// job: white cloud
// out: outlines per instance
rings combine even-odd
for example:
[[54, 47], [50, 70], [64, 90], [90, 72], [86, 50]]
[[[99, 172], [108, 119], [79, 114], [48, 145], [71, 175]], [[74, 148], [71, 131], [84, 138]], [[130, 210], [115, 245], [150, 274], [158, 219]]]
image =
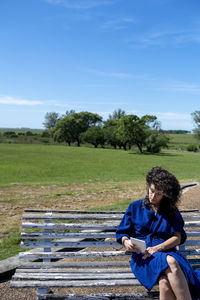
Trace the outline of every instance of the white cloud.
[[134, 18], [130, 17], [121, 17], [123, 18], [118, 18], [106, 21], [101, 27], [103, 29], [119, 30], [127, 28], [130, 23], [136, 23], [136, 20]]
[[84, 71], [98, 76], [114, 78], [119, 79], [137, 79], [150, 80], [154, 80], [154, 78], [152, 78], [147, 74], [135, 74], [123, 72], [107, 71], [103, 71], [96, 69], [92, 68], [88, 68], [84, 70]]
[[155, 112], [157, 113], [152, 113], [154, 114], [159, 118], [163, 120], [191, 120], [191, 115], [189, 114], [183, 114], [171, 112]]
[[193, 127], [192, 122], [191, 116], [192, 115], [183, 113], [165, 112], [158, 112], [153, 114], [156, 115], [158, 119], [158, 121], [161, 121], [161, 127], [164, 129], [182, 129], [191, 131]]
[[0, 104], [9, 105], [18, 105], [31, 106], [42, 105], [43, 103], [44, 102], [38, 101], [34, 101], [22, 99], [18, 99], [8, 96], [0, 96]]
[[154, 89], [157, 90], [161, 90], [177, 92], [181, 92], [196, 93], [200, 93], [200, 85], [198, 85], [194, 83], [180, 82], [175, 81], [170, 83], [168, 83], [165, 87], [161, 87]]
[[60, 5], [66, 8], [73, 9], [89, 9], [97, 7], [102, 6], [112, 5], [114, 2], [110, 0], [79, 0], [74, 1], [70, 0], [46, 0], [44, 1], [50, 4], [59, 5]]
[[124, 40], [127, 44], [129, 44], [131, 48], [137, 48], [158, 47], [162, 48], [168, 46], [179, 47], [185, 44], [187, 44], [192, 42], [199, 43], [200, 41], [200, 31], [198, 27], [197, 28], [185, 29], [157, 30], [147, 31], [149, 32], [144, 33], [139, 36], [131, 37]]

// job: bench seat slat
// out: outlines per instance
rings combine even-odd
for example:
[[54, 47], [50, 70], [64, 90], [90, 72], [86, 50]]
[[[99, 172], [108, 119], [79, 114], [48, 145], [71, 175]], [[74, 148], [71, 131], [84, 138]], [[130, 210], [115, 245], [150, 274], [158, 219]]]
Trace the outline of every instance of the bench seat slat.
[[[22, 259], [42, 259], [46, 258], [53, 259], [61, 259], [71, 257], [81, 258], [92, 257], [115, 257], [124, 256], [125, 254], [131, 256], [131, 252], [121, 251], [92, 251], [86, 252], [82, 251], [74, 252], [33, 252], [29, 251], [31, 252], [23, 252], [19, 254], [19, 258]], [[188, 249], [180, 251], [185, 255], [200, 255], [200, 249], [191, 249], [187, 250]]]
[[200, 225], [200, 221], [186, 221], [185, 224], [185, 228], [190, 227], [199, 227]]
[[48, 273], [42, 273], [38, 274], [36, 273], [17, 273], [13, 276], [13, 280], [71, 280], [98, 280], [105, 279], [103, 280], [120, 279], [130, 279], [134, 278], [133, 274], [132, 272], [120, 273], [109, 273], [109, 271], [106, 273], [98, 273], [98, 272], [91, 274], [83, 274], [75, 273], [77, 274], [67, 273], [52, 273], [54, 274]]
[[[94, 241], [96, 242], [91, 241], [87, 242], [84, 241], [80, 242], [81, 241], [75, 242], [55, 241], [56, 242], [50, 241], [23, 241], [25, 242], [21, 242], [21, 247], [24, 248], [42, 248], [40, 247], [49, 248], [85, 248], [89, 247], [96, 248], [100, 248], [113, 247], [117, 249], [121, 248], [122, 246], [116, 242], [112, 241], [106, 242], [103, 241], [99, 242]], [[191, 246], [200, 246], [200, 240], [187, 240], [184, 245]]]
[[194, 214], [192, 215], [184, 215], [183, 218], [185, 220], [189, 220], [198, 219], [196, 220], [200, 219], [200, 214]]
[[62, 281], [56, 280], [49, 280], [45, 281], [35, 280], [31, 281], [19, 280], [13, 280], [11, 283], [11, 287], [21, 288], [24, 287], [41, 288], [62, 287], [97, 287], [108, 286], [112, 287], [117, 286], [129, 286], [140, 285], [140, 284], [137, 280], [133, 278], [133, 279], [121, 279], [112, 280], [86, 281], [82, 280], [78, 281], [79, 280], [70, 281], [60, 280]]
[[[33, 214], [23, 214], [23, 220], [50, 220], [88, 220], [117, 220], [121, 221], [122, 217], [122, 214], [79, 214], [73, 213], [75, 214], [68, 214], [64, 213], [62, 214], [54, 213], [48, 212], [50, 213], [42, 214], [37, 213]], [[196, 214], [194, 215], [186, 215], [184, 216], [184, 220], [191, 219], [200, 219], [200, 214]]]
[[112, 214], [114, 215], [108, 215], [92, 214], [94, 215], [81, 214], [75, 215], [77, 214], [61, 214], [51, 213], [47, 213], [45, 214], [23, 214], [23, 219], [26, 220], [104, 220], [102, 221], [109, 220], [119, 220], [119, 222], [122, 218], [122, 215]]
[[[87, 232], [83, 231], [85, 232], [61, 232], [45, 233], [41, 232], [35, 233], [22, 233], [21, 235], [21, 239], [59, 239], [66, 238], [70, 239], [78, 237], [85, 238], [95, 238], [93, 239], [100, 238], [115, 238], [115, 232]], [[200, 236], [200, 232], [198, 231], [186, 231], [186, 233], [188, 237], [195, 236]]]
[[131, 270], [129, 265], [128, 267], [108, 269], [109, 268], [97, 268], [99, 269], [93, 268], [84, 268], [86, 269], [80, 268], [79, 269], [61, 268], [41, 269], [30, 269], [32, 268], [24, 269], [18, 269], [16, 270], [16, 274], [21, 273], [46, 273], [58, 273], [60, 274], [65, 273], [72, 274], [74, 277], [74, 274], [84, 274], [88, 273], [89, 274], [94, 273], [96, 274], [97, 272], [104, 273], [127, 273], [131, 272], [131, 273], [134, 278], [134, 275]]
[[70, 239], [78, 237], [90, 239], [91, 238], [95, 239], [100, 238], [115, 238], [115, 233], [113, 232], [77, 232], [63, 232], [59, 233], [22, 233], [21, 235], [21, 239], [59, 239], [66, 238]]
[[23, 241], [25, 242], [21, 242], [21, 247], [24, 248], [68, 248], [76, 248], [74, 249], [81, 248], [88, 248], [86, 247], [98, 248], [113, 247], [117, 249], [122, 248], [122, 246], [116, 242], [112, 241], [106, 242], [103, 241], [99, 242], [87, 241], [89, 242], [81, 241], [74, 242], [58, 241], [54, 241], [56, 242], [50, 241]]
[[[22, 224], [22, 228], [41, 229], [55, 229], [66, 230], [77, 229], [90, 230], [96, 229], [109, 230], [116, 230], [118, 226], [119, 223], [115, 224], [104, 224], [100, 225], [96, 224], [86, 224], [88, 225], [82, 224], [78, 224], [58, 223], [54, 223], [50, 224], [38, 223], [27, 222], [23, 222]], [[200, 221], [186, 221], [185, 224], [185, 228], [196, 227], [200, 227]]]
[[187, 241], [183, 244], [186, 246], [200, 246], [200, 240], [185, 240]]
[[19, 258], [22, 259], [42, 259], [46, 258], [57, 259], [61, 259], [71, 257], [81, 258], [84, 257], [84, 258], [89, 257], [107, 257], [124, 256], [125, 252], [126, 251], [89, 251], [67, 252], [33, 252], [29, 251], [31, 252], [23, 252], [19, 254]]
[[[24, 212], [32, 213], [30, 212], [37, 213], [53, 213], [70, 214], [78, 214], [76, 215], [83, 214], [91, 215], [94, 214], [107, 214], [105, 215], [121, 214], [123, 216], [125, 212], [126, 211], [91, 211], [73, 210], [61, 210], [39, 209], [24, 209]], [[190, 211], [185, 211], [188, 212], [198, 212], [198, 210], [188, 210]]]
[[[34, 269], [32, 268], [44, 270], [47, 269], [51, 270], [51, 268], [58, 268], [62, 269], [71, 268], [77, 268], [79, 269], [84, 268], [88, 269], [89, 268], [93, 268], [97, 271], [95, 272], [101, 271], [102, 266], [104, 268], [105, 268], [109, 265], [110, 267], [119, 268], [130, 267], [129, 262], [127, 261], [119, 261], [121, 262], [112, 263], [112, 264], [109, 262], [99, 262], [96, 264], [93, 263], [95, 262], [88, 262], [85, 264], [84, 262], [66, 263], [57, 263], [55, 262], [54, 264], [50, 263], [37, 263], [33, 262], [32, 264], [30, 263], [24, 263], [19, 265], [19, 268], [22, 269], [28, 269], [26, 268]], [[189, 259], [190, 264], [193, 265], [197, 270], [199, 267], [199, 260], [191, 260]]]
[[181, 253], [186, 256], [196, 255], [200, 255], [200, 249], [183, 249], [182, 251], [181, 249]]
[[114, 225], [109, 224], [105, 224], [105, 223], [100, 225], [96, 224], [78, 224], [58, 223], [53, 223], [47, 224], [41, 223], [23, 222], [22, 224], [22, 228], [31, 229], [55, 230], [111, 230], [115, 231], [118, 225], [119, 224]]
[[63, 262], [44, 262], [46, 263], [40, 262], [24, 262], [19, 264], [19, 268], [48, 268], [79, 268], [77, 269], [84, 268], [99, 268], [114, 267], [118, 268], [118, 267], [122, 268], [125, 267], [130, 266], [129, 262], [128, 260], [120, 261], [116, 260], [116, 261], [87, 261]]
[[[156, 298], [155, 292], [153, 292], [147, 293], [135, 293], [131, 294], [123, 293], [117, 293], [113, 294], [109, 293], [99, 294], [91, 294], [83, 295], [85, 294], [80, 295], [76, 295], [72, 294], [68, 295], [62, 295], [42, 294], [40, 296], [40, 300], [52, 300], [50, 299], [59, 300], [92, 300], [96, 299], [101, 300], [126, 300], [147, 300], [158, 299], [158, 294]], [[152, 297], [151, 294], [150, 293], [153, 293]]]
[[191, 231], [186, 230], [186, 233], [188, 237], [200, 237], [200, 231], [195, 231], [191, 230]]

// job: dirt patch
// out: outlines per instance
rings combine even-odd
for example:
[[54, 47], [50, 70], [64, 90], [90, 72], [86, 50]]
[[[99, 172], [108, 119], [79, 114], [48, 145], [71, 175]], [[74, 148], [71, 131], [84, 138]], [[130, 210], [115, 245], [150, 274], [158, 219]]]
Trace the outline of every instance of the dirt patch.
[[48, 186], [31, 186], [25, 187], [20, 185], [7, 187], [0, 190], [0, 239], [8, 235], [9, 228], [16, 227], [20, 227], [21, 223], [21, 218], [24, 208], [31, 208], [38, 209], [47, 208], [51, 209], [80, 210], [86, 210], [103, 206], [108, 206], [125, 201], [130, 202], [144, 196], [145, 187], [144, 184], [138, 183], [126, 182], [124, 183], [108, 183], [104, 184], [100, 183], [87, 183], [80, 185], [62, 186], [62, 187], [54, 185]]
[[180, 209], [182, 208], [185, 209], [196, 209], [200, 210], [200, 184], [191, 188], [184, 190], [181, 198]]

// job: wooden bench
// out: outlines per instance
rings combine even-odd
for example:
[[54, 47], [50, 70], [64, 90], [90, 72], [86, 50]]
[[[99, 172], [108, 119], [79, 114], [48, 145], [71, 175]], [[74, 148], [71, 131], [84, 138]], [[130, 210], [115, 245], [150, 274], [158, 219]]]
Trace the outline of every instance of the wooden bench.
[[[113, 288], [118, 287], [136, 286], [141, 284], [134, 278], [129, 265], [130, 253], [126, 253], [124, 248], [115, 241], [115, 231], [124, 213], [125, 212], [113, 212], [103, 211], [99, 212], [85, 211], [35, 210], [24, 210], [22, 227], [24, 230], [21, 235], [22, 241], [21, 246], [24, 248], [36, 248], [20, 254], [20, 263], [11, 281], [11, 287], [20, 288], [38, 288], [38, 299], [103, 299], [151, 299], [147, 293], [141, 293], [113, 292]], [[200, 213], [196, 210], [181, 211], [185, 221], [185, 228], [188, 235], [188, 239], [184, 245], [180, 247], [181, 252], [188, 257], [193, 268], [200, 268], [200, 227]], [[66, 288], [81, 288], [81, 295], [78, 295], [66, 292]], [[60, 295], [60, 289], [57, 294], [53, 294], [48, 290], [52, 288], [65, 288], [65, 295]], [[108, 287], [112, 292], [108, 292], [97, 291], [103, 287]], [[94, 291], [94, 287], [96, 292], [88, 293], [88, 288]], [[84, 297], [84, 291], [87, 287], [87, 292]]]

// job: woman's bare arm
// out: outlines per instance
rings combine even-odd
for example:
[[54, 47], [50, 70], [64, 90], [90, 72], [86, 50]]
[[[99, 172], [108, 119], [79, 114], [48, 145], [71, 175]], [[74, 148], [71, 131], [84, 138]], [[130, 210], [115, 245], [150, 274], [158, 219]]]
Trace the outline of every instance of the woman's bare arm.
[[181, 243], [181, 233], [179, 232], [175, 232], [173, 236], [162, 243], [152, 247], [148, 247], [145, 252], [143, 258], [144, 259], [152, 255], [153, 253], [158, 252], [166, 251], [170, 249], [175, 247]]

